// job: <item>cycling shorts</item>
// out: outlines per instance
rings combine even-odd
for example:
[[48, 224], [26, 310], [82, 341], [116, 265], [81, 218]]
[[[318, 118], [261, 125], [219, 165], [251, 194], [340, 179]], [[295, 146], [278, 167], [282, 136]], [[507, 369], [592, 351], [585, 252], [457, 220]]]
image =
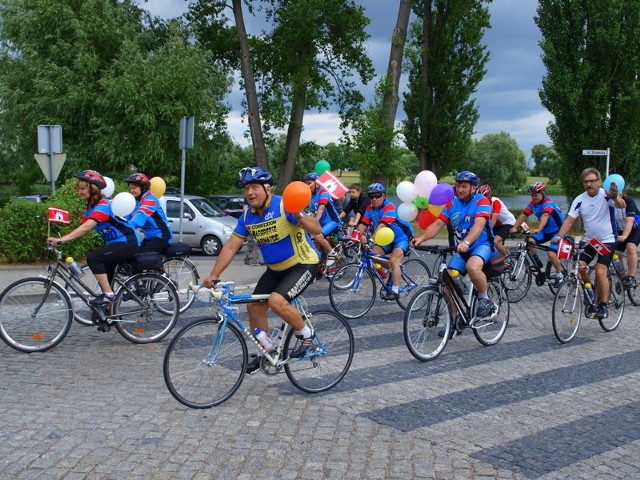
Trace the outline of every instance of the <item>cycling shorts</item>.
[[[530, 238], [534, 240], [537, 245], [542, 244], [550, 241], [554, 237], [557, 235], [557, 231], [551, 233], [547, 233], [540, 231], [530, 237]], [[557, 252], [558, 248], [558, 244], [552, 243], [547, 246], [553, 251]]]
[[602, 255], [598, 254], [596, 250], [591, 245], [587, 244], [584, 250], [580, 255], [579, 260], [584, 262], [588, 265], [597, 257], [596, 263], [604, 265], [608, 267], [613, 259], [613, 256], [615, 251], [616, 243], [612, 242], [613, 243], [604, 243], [609, 250], [609, 253]]
[[494, 251], [491, 245], [484, 244], [473, 247], [475, 248], [469, 250], [464, 254], [454, 253], [448, 264], [448, 268], [458, 270], [462, 274], [466, 273], [466, 261], [472, 256], [480, 256], [485, 264], [491, 259]]
[[288, 301], [290, 301], [300, 295], [315, 279], [319, 268], [319, 264], [297, 264], [287, 269], [278, 271], [268, 268], [259, 279], [254, 290], [253, 294], [269, 294], [276, 292], [281, 295]]

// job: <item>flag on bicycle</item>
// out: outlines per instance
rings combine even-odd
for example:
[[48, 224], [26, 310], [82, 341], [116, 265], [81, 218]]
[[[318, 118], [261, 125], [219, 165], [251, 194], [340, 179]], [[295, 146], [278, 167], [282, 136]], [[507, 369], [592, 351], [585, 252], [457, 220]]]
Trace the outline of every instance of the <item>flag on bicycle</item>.
[[330, 171], [326, 171], [318, 178], [317, 182], [329, 192], [333, 199], [338, 199], [344, 197], [348, 191], [347, 187]]
[[567, 260], [572, 257], [571, 256], [572, 250], [573, 247], [571, 243], [566, 240], [562, 239], [558, 244], [558, 250], [557, 255], [558, 259], [563, 260]]
[[589, 240], [589, 244], [593, 247], [598, 254], [599, 255], [606, 255], [610, 253], [611, 251], [608, 247], [597, 238], [592, 238], [594, 239]]
[[53, 207], [48, 207], [48, 222], [56, 222], [60, 223], [69, 224], [70, 222], [69, 212], [65, 210], [59, 208]]

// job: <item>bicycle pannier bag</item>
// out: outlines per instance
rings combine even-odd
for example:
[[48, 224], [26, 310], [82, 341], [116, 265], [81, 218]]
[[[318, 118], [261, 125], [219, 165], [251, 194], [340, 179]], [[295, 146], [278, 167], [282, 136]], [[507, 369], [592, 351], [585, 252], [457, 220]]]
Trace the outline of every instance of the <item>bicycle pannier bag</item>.
[[165, 254], [168, 257], [173, 257], [186, 256], [190, 254], [192, 250], [192, 247], [182, 242], [177, 242], [172, 244], [166, 249]]
[[136, 272], [140, 272], [148, 270], [162, 271], [163, 267], [162, 256], [157, 252], [144, 252], [142, 253], [138, 253], [135, 258], [135, 266]]

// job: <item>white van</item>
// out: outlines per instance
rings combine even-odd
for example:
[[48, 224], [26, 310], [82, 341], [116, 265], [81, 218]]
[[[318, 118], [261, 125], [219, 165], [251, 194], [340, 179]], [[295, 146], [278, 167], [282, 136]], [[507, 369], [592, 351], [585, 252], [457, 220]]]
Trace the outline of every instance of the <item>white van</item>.
[[[192, 195], [185, 195], [182, 226], [182, 242], [201, 250], [205, 255], [217, 256], [222, 248], [228, 241], [237, 223], [237, 219], [225, 214], [211, 201], [203, 197]], [[171, 225], [174, 236], [174, 241], [179, 241], [180, 217], [180, 196], [175, 194], [165, 194], [159, 199]]]

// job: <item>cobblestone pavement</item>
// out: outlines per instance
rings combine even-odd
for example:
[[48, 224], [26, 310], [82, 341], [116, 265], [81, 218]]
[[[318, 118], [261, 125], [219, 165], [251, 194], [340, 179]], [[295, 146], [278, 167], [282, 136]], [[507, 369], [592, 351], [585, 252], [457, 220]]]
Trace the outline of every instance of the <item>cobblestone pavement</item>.
[[[409, 354], [402, 335], [402, 313], [397, 305], [378, 300], [367, 318], [351, 321], [356, 341], [356, 352], [350, 372], [334, 390], [314, 396], [300, 392], [282, 375], [269, 377], [262, 374], [248, 376], [236, 394], [224, 404], [209, 410], [191, 410], [176, 402], [165, 387], [162, 374], [162, 358], [168, 342], [144, 346], [131, 344], [113, 330], [107, 334], [75, 323], [61, 345], [46, 353], [26, 355], [0, 343], [0, 479], [250, 479], [385, 478], [492, 479], [617, 479], [640, 478], [640, 374], [639, 309], [627, 304], [624, 321], [616, 331], [606, 334], [596, 321], [584, 319], [575, 341], [561, 346], [552, 334], [551, 313], [552, 297], [547, 287], [533, 287], [523, 301], [511, 306], [511, 320], [503, 341], [492, 347], [482, 347], [469, 332], [452, 340], [439, 358], [424, 364]], [[304, 296], [313, 307], [326, 307], [328, 283], [325, 279], [311, 286]], [[180, 319], [179, 326], [209, 313], [203, 305], [195, 305]]]

